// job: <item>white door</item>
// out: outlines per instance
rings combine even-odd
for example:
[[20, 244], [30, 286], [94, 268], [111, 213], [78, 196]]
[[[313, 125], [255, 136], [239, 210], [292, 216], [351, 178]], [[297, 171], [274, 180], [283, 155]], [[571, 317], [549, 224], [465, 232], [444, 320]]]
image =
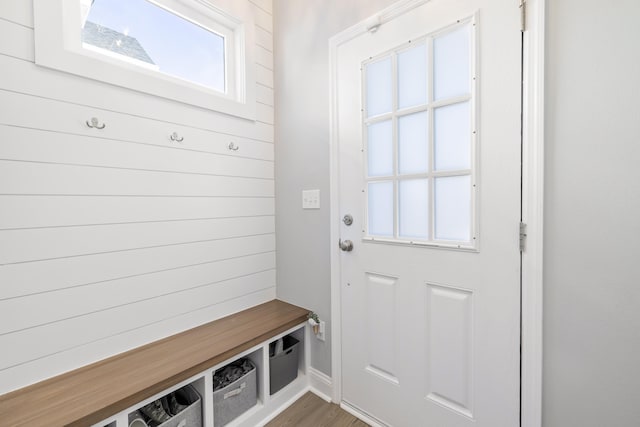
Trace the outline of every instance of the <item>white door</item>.
[[345, 243], [341, 253], [342, 401], [389, 426], [449, 426], [506, 427], [519, 425], [520, 261], [519, 243], [520, 195], [520, 64], [521, 40], [518, 2], [514, 0], [431, 0], [338, 47], [337, 56], [337, 89], [340, 213], [354, 217], [352, 225], [341, 224], [341, 239], [354, 243], [351, 252]]

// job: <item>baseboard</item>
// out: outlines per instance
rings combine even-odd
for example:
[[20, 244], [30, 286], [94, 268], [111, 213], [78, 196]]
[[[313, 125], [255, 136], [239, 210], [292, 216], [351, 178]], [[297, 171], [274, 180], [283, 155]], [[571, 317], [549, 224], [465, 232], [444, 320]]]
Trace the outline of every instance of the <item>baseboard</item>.
[[330, 403], [332, 402], [333, 389], [332, 378], [318, 370], [310, 367], [308, 369], [308, 374], [310, 382], [311, 391], [318, 396], [324, 400]]
[[352, 415], [368, 424], [372, 427], [389, 427], [378, 420], [373, 418], [354, 407], [345, 402], [341, 402], [340, 405], [341, 408]]

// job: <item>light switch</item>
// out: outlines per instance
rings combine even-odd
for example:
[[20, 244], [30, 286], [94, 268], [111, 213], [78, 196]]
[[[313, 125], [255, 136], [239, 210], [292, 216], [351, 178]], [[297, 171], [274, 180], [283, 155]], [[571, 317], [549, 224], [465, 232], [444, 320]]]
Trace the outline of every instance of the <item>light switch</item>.
[[320, 209], [320, 189], [314, 190], [302, 190], [302, 209]]

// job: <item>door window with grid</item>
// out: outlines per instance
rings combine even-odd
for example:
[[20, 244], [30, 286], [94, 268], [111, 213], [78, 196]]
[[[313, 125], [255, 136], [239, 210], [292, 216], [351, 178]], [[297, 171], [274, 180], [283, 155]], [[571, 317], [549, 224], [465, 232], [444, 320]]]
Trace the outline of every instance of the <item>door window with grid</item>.
[[464, 248], [475, 248], [477, 240], [475, 206], [476, 191], [475, 176], [476, 169], [475, 80], [474, 20], [470, 19], [418, 40], [413, 40], [381, 56], [370, 59], [363, 64], [363, 120], [366, 208], [364, 238], [370, 240]]

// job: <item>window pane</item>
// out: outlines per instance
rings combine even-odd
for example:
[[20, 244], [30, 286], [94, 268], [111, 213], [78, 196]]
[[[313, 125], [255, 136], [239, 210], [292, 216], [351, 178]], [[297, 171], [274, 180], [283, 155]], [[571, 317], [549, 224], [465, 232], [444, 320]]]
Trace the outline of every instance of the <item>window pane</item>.
[[435, 38], [433, 42], [434, 56], [434, 99], [437, 100], [454, 96], [464, 95], [470, 93], [470, 33], [469, 24], [450, 32]]
[[368, 138], [368, 148], [367, 152], [368, 158], [368, 176], [386, 176], [393, 175], [393, 151], [392, 124], [390, 120], [369, 125], [367, 128]]
[[393, 236], [393, 182], [368, 183], [368, 235]]
[[366, 105], [368, 117], [390, 112], [392, 108], [392, 75], [391, 56], [376, 62], [366, 65], [366, 89], [367, 101]]
[[184, 19], [146, 0], [95, 0], [84, 14], [82, 33], [83, 47], [152, 70], [166, 74], [220, 91], [225, 93], [225, 56], [224, 37]]
[[428, 224], [429, 218], [428, 209], [428, 183], [427, 179], [421, 179], [417, 180], [403, 180], [399, 182], [399, 233], [400, 237], [426, 239], [428, 238]]
[[455, 177], [446, 177], [436, 178], [435, 183], [435, 238], [441, 240], [449, 240], [466, 242], [470, 241], [471, 219], [471, 199], [470, 176], [459, 176]]
[[470, 107], [468, 102], [437, 108], [434, 112], [434, 130], [435, 170], [450, 170], [469, 169], [471, 162], [470, 141], [471, 143], [471, 128]]
[[398, 120], [398, 138], [399, 174], [423, 173], [427, 172], [428, 166], [428, 135], [427, 131], [428, 121], [427, 111], [400, 117]]
[[416, 47], [398, 54], [398, 104], [399, 108], [404, 108], [427, 103], [427, 55], [426, 44], [422, 43]]

